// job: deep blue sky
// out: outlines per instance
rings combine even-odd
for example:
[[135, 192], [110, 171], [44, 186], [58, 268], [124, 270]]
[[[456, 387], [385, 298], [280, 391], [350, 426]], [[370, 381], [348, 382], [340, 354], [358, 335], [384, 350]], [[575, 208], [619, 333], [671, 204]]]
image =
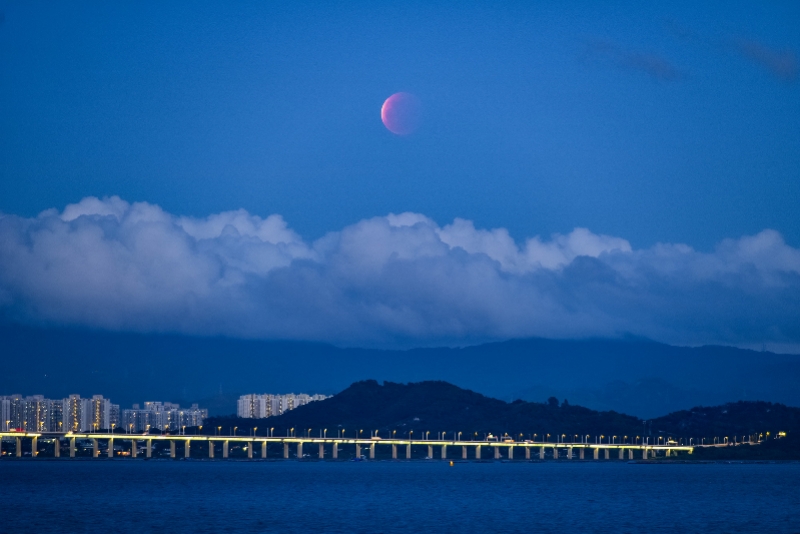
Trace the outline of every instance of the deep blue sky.
[[[715, 5], [602, 2], [564, 7], [563, 2], [470, 3], [384, 3], [214, 2], [102, 2], [68, 3], [1, 2], [0, 56], [0, 211], [27, 216], [93, 195], [152, 202], [172, 213], [198, 216], [239, 208], [264, 216], [277, 212], [308, 240], [368, 217], [406, 211], [422, 212], [442, 224], [462, 216], [482, 227], [506, 227], [516, 239], [587, 227], [594, 232], [623, 236], [635, 246], [678, 241], [706, 250], [719, 240], [772, 228], [782, 233], [790, 245], [800, 245], [800, 86], [796, 62], [800, 44], [800, 4], [793, 2], [720, 3]], [[416, 134], [401, 139], [382, 128], [379, 113], [383, 100], [396, 91], [414, 92], [424, 104], [424, 123]]]
[[[682, 345], [725, 344], [800, 353], [800, 2], [693, 3], [435, 2], [4, 2], [0, 2], [0, 323], [330, 342], [350, 346], [460, 345], [520, 337], [572, 338], [637, 336]], [[416, 94], [424, 114], [418, 131], [406, 137], [390, 133], [379, 119], [382, 102], [399, 91]]]

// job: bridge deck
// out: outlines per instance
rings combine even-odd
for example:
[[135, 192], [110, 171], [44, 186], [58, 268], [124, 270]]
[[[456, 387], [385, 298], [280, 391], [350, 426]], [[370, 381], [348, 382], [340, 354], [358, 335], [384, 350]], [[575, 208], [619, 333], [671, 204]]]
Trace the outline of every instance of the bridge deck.
[[600, 443], [523, 441], [482, 441], [423, 439], [403, 439], [335, 438], [243, 436], [207, 436], [203, 435], [96, 433], [71, 432], [65, 433], [0, 432], [0, 437], [50, 439], [61, 438], [90, 439], [107, 440], [111, 439], [123, 441], [133, 440], [142, 441], [150, 440], [155, 441], [244, 442], [301, 444], [342, 444], [373, 445], [452, 446], [473, 447], [477, 446], [488, 447], [526, 447], [604, 449], [610, 448], [617, 449], [691, 451], [698, 447], [726, 446], [722, 444], [693, 445], [661, 444]]

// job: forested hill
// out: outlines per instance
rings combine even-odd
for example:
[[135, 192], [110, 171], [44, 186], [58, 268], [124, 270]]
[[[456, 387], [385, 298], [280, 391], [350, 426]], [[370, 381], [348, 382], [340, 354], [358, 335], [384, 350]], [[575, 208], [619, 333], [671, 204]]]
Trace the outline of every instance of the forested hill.
[[756, 433], [794, 432], [800, 433], [800, 408], [789, 407], [781, 404], [765, 402], [747, 402], [742, 401], [718, 406], [704, 407], [697, 407], [690, 410], [677, 411], [653, 420], [652, 425], [654, 429], [662, 429], [677, 435], [706, 436], [739, 436]]
[[765, 402], [742, 402], [707, 408], [700, 408], [674, 413], [648, 421], [611, 411], [596, 411], [552, 398], [543, 403], [518, 401], [507, 403], [444, 382], [434, 381], [405, 384], [368, 380], [355, 383], [340, 393], [328, 399], [302, 406], [281, 416], [261, 420], [230, 418], [215, 418], [209, 422], [209, 428], [238, 426], [241, 430], [259, 427], [259, 435], [273, 427], [276, 435], [284, 435], [288, 429], [294, 428], [296, 433], [311, 430], [312, 436], [327, 428], [328, 436], [336, 436], [343, 428], [347, 436], [363, 431], [365, 438], [377, 430], [382, 437], [407, 437], [412, 430], [414, 437], [428, 431], [432, 437], [442, 433], [462, 432], [462, 436], [493, 434], [523, 435], [527, 439], [537, 433], [537, 440], [548, 433], [553, 441], [556, 435], [564, 435], [570, 440], [578, 436], [627, 436], [720, 437], [758, 433], [800, 430], [800, 409]]

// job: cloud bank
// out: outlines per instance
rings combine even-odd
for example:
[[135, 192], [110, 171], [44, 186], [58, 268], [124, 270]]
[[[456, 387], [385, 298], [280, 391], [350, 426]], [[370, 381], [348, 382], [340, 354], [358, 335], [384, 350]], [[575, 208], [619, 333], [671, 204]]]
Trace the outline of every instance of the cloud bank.
[[347, 345], [387, 346], [470, 342], [528, 336], [569, 337], [639, 335], [670, 343], [796, 344], [800, 343], [800, 250], [788, 246], [775, 230], [723, 241], [711, 252], [700, 252], [682, 244], [660, 244], [636, 251], [624, 238], [595, 234], [581, 227], [565, 235], [515, 241], [505, 229], [481, 229], [463, 218], [443, 226], [420, 214], [406, 213], [364, 220], [306, 243], [278, 214], [262, 218], [242, 210], [221, 213], [198, 219], [173, 215], [150, 203], [129, 203], [114, 197], [105, 199], [87, 198], [60, 211], [49, 210], [32, 219], [0, 214], [0, 313], [10, 320], [41, 324], [78, 325], [104, 329], [323, 341]]

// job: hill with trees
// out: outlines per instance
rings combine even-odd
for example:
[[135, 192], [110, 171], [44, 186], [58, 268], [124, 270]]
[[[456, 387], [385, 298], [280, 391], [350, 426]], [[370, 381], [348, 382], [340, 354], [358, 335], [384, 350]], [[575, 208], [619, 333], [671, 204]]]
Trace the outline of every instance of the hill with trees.
[[745, 436], [800, 432], [800, 409], [767, 402], [740, 402], [712, 407], [700, 407], [672, 413], [652, 420], [645, 420], [612, 411], [596, 411], [552, 398], [544, 402], [502, 401], [444, 382], [434, 381], [404, 384], [368, 380], [355, 383], [340, 393], [326, 400], [314, 402], [270, 419], [244, 419], [232, 417], [210, 418], [207, 429], [222, 426], [226, 429], [236, 426], [243, 432], [258, 428], [257, 434], [264, 435], [272, 428], [275, 436], [286, 435], [292, 428], [297, 435], [317, 436], [326, 429], [328, 437], [340, 435], [370, 437], [376, 430], [381, 437], [422, 437], [426, 431], [433, 437], [444, 431], [452, 439], [453, 433], [462, 432], [462, 439], [483, 438], [490, 433], [517, 437], [556, 440], [558, 436], [567, 441], [586, 436], [593, 442], [597, 436], [617, 436], [617, 440], [639, 436], [651, 437], [651, 444], [656, 437], [691, 438], [697, 440], [718, 438], [741, 441]]

